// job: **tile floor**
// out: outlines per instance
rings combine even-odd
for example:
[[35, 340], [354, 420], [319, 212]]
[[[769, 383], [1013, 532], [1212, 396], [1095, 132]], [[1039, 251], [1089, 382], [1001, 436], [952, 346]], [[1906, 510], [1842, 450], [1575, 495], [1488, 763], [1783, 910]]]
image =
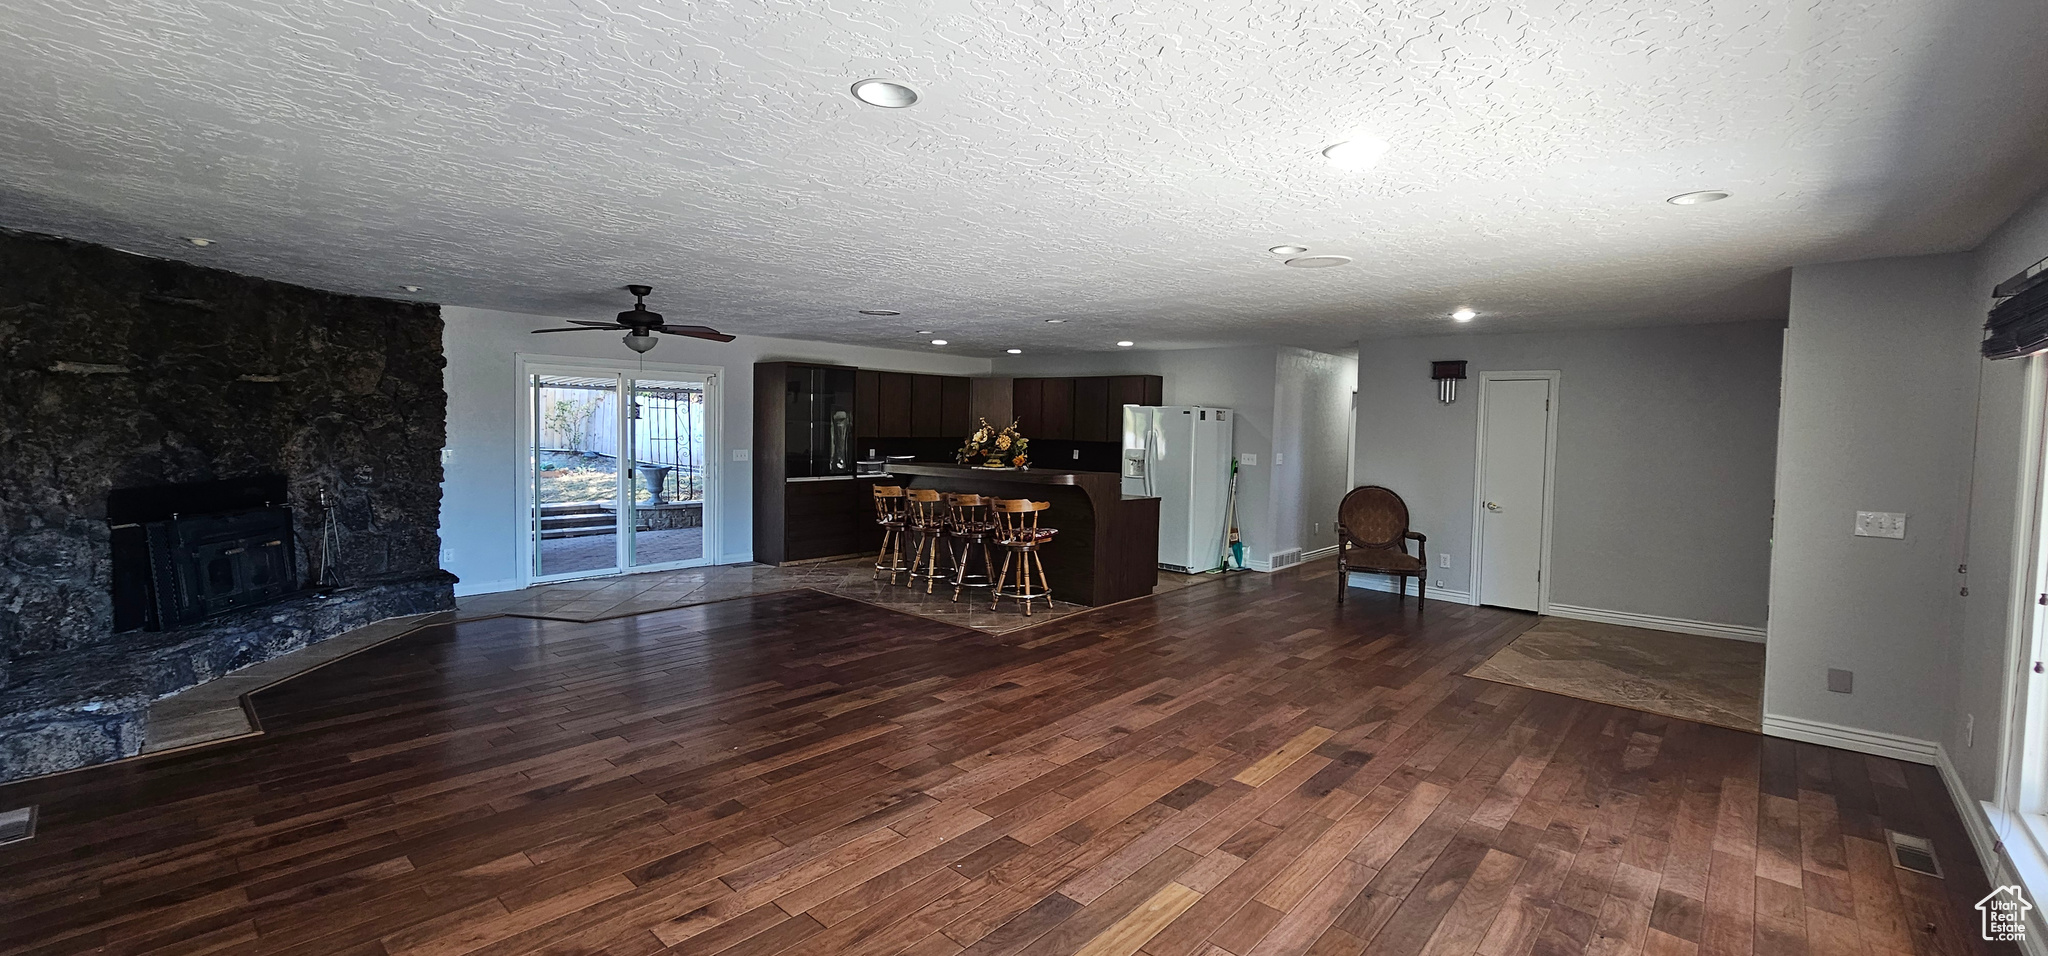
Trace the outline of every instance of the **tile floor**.
[[[1064, 602], [1036, 603], [1028, 618], [1009, 600], [991, 611], [986, 590], [967, 589], [956, 604], [950, 586], [938, 585], [928, 595], [922, 586], [915, 589], [875, 578], [872, 558], [864, 557], [781, 567], [754, 564], [707, 567], [590, 579], [459, 598], [457, 613], [461, 620], [502, 614], [558, 620], [586, 622], [801, 587], [806, 587], [928, 618], [995, 633], [1006, 633], [1088, 609]], [[1187, 575], [1161, 570], [1155, 594], [1217, 579], [1221, 575]]]
[[1757, 643], [1547, 617], [1467, 674], [1473, 677], [1745, 731], [1760, 732], [1764, 645]]

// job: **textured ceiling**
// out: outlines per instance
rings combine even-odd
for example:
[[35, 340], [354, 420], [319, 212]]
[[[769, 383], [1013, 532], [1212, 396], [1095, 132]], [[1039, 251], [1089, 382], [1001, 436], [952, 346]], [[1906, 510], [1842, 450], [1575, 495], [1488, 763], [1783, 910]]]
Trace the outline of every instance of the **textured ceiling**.
[[[1780, 317], [1791, 264], [1969, 248], [2048, 178], [2048, 23], [2039, 0], [1460, 2], [1134, 2], [1130, 0], [707, 2], [571, 0], [9, 0], [0, 13], [0, 222], [331, 289], [389, 295], [411, 283], [436, 302], [589, 317], [622, 309], [628, 280], [656, 284], [655, 308], [737, 332], [907, 346], [934, 328], [964, 351], [1100, 349], [1123, 337], [1151, 347], [1246, 342], [1334, 347], [1366, 335], [1443, 330], [1452, 307], [1480, 309], [1475, 332]], [[1378, 168], [1347, 173], [1321, 161], [1319, 148], [1363, 131], [1394, 143]], [[868, 75], [901, 79], [924, 95], [914, 108], [883, 111], [853, 101], [847, 85]], [[1291, 269], [1264, 250], [1283, 242], [1356, 259], [1342, 269]], [[1736, 194], [1720, 204], [1675, 208], [1664, 197], [1710, 186]], [[857, 316], [859, 308], [898, 308], [900, 318]]]

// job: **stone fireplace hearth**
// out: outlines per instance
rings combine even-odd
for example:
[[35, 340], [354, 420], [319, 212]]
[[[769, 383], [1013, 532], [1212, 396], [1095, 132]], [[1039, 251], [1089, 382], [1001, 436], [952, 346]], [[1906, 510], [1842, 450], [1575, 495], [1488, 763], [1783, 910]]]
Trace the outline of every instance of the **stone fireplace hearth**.
[[[0, 419], [0, 782], [135, 755], [144, 744], [143, 716], [149, 701], [380, 619], [451, 609], [453, 578], [439, 569], [438, 520], [445, 411], [438, 307], [321, 292], [66, 240], [0, 231], [0, 403], [11, 411]], [[207, 550], [213, 571], [257, 578], [284, 568], [292, 579], [278, 586], [236, 588], [237, 597], [193, 600], [151, 626], [117, 610], [116, 592], [136, 586], [130, 561], [116, 580], [116, 547], [133, 548], [143, 520], [119, 511], [142, 490], [232, 484], [264, 481], [281, 500], [264, 502], [276, 519], [243, 516], [192, 529], [185, 546]], [[274, 543], [281, 552], [255, 562], [236, 547]], [[321, 551], [330, 508], [338, 547]], [[324, 561], [335, 578], [318, 590], [313, 575]]]

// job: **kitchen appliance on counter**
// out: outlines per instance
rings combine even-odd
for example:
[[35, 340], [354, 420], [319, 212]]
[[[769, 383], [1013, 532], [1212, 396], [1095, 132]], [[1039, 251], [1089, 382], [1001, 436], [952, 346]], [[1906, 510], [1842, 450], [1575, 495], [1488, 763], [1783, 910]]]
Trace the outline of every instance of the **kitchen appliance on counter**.
[[856, 462], [856, 475], [862, 477], [887, 475], [887, 462], [880, 459], [863, 459]]
[[1159, 566], [1192, 574], [1223, 567], [1233, 440], [1233, 409], [1198, 406], [1150, 406], [1126, 404], [1123, 411], [1122, 493], [1160, 498]]

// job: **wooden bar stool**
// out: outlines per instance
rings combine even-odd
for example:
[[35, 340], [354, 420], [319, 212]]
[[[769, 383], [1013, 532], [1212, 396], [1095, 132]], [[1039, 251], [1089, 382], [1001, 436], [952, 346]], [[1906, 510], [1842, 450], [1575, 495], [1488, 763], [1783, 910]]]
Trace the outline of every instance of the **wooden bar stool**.
[[[1050, 589], [1046, 579], [1038, 548], [1057, 534], [1057, 529], [1040, 527], [1039, 515], [1050, 508], [1050, 502], [1035, 502], [1023, 499], [992, 499], [991, 509], [995, 520], [994, 538], [1005, 551], [991, 606], [993, 610], [1004, 596], [1022, 601], [1026, 617], [1031, 614], [1031, 601], [1043, 598], [1051, 606]], [[1031, 575], [1035, 567], [1037, 578], [1037, 590], [1033, 590]], [[1010, 573], [1013, 563], [1016, 569], [1014, 577]]]
[[[990, 504], [993, 499], [974, 494], [949, 494], [948, 499], [949, 515], [946, 529], [947, 539], [952, 546], [954, 601], [958, 603], [964, 588], [988, 588], [994, 585], [993, 539], [996, 526]], [[980, 558], [981, 571], [969, 572], [977, 552]]]
[[948, 515], [944, 495], [932, 489], [914, 488], [907, 491], [907, 529], [914, 539], [912, 560], [909, 567], [907, 584], [914, 589], [917, 579], [925, 579], [929, 594], [938, 579], [951, 577], [950, 569], [941, 570], [940, 556], [951, 557], [943, 539]]
[[884, 533], [875, 564], [875, 578], [879, 579], [884, 571], [888, 572], [890, 583], [894, 583], [898, 574], [908, 570], [902, 559], [902, 537], [907, 524], [904, 489], [899, 486], [876, 485], [873, 489], [877, 523]]

